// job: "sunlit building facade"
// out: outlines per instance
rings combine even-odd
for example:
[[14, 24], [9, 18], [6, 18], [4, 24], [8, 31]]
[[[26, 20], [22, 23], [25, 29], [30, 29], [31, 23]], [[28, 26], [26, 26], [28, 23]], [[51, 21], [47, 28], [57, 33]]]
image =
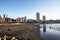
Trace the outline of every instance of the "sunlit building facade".
[[40, 13], [38, 11], [36, 14], [36, 21], [39, 22], [40, 22]]
[[15, 21], [19, 23], [22, 22], [26, 22], [26, 15], [25, 17], [15, 19], [17, 20]]

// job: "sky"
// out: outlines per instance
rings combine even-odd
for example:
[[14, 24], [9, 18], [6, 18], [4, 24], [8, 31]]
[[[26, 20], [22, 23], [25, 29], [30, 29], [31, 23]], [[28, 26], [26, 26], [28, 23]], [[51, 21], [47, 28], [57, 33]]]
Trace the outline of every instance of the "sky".
[[40, 19], [44, 19], [42, 17], [44, 14], [46, 16], [46, 20], [52, 19], [57, 20], [55, 19], [60, 19], [60, 0], [0, 0], [0, 15], [3, 16], [3, 14], [7, 14], [9, 18], [10, 17], [13, 18], [22, 17], [26, 16], [28, 20], [29, 19], [36, 19], [36, 12], [39, 12], [40, 14]]

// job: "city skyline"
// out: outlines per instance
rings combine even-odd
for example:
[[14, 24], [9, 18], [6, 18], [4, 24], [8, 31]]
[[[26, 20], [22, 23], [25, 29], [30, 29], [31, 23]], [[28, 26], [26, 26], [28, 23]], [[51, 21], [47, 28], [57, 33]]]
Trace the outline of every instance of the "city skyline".
[[6, 14], [10, 16], [9, 17], [13, 18], [22, 17], [26, 16], [28, 20], [29, 19], [36, 19], [36, 12], [39, 12], [40, 13], [40, 17], [42, 20], [42, 16], [45, 15], [47, 20], [50, 19], [60, 19], [60, 13], [59, 15], [60, 11], [59, 12], [60, 8], [60, 1], [58, 0], [0, 0], [0, 15]]

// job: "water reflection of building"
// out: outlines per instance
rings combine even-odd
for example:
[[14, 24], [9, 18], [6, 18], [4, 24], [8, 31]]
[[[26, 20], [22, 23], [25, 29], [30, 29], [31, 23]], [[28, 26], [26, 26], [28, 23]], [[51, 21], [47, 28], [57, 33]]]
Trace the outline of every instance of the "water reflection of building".
[[46, 26], [47, 25], [43, 24], [43, 32], [46, 32]]
[[46, 19], [44, 15], [43, 18], [43, 32], [46, 32], [46, 28], [45, 21]]
[[36, 14], [36, 21], [39, 22], [40, 22], [40, 15], [38, 11]]

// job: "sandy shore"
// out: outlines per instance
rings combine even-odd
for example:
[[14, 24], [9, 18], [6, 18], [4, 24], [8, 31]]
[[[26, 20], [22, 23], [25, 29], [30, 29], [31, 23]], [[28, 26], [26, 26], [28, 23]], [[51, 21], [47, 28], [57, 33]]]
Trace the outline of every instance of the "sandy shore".
[[0, 28], [0, 36], [3, 35], [3, 36], [6, 35], [11, 36], [9, 35], [13, 36], [17, 37], [16, 38], [20, 40], [21, 39], [25, 40], [23, 39], [27, 40], [31, 39], [29, 40], [42, 40], [39, 34], [39, 30], [36, 26], [36, 28], [32, 25], [34, 24], [25, 23], [21, 23], [23, 24], [15, 25], [1, 25]]

